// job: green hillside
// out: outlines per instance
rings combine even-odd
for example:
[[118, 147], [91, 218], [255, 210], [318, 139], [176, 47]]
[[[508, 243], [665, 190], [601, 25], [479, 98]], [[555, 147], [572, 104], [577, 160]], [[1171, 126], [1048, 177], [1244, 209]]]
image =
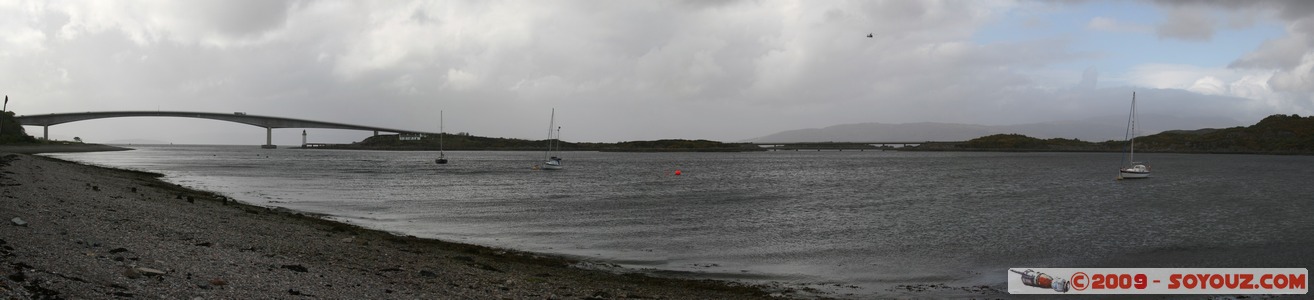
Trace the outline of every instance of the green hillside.
[[[1136, 151], [1141, 152], [1219, 153], [1298, 154], [1314, 154], [1314, 116], [1306, 117], [1295, 115], [1272, 115], [1251, 126], [1220, 129], [1177, 130], [1136, 138]], [[1040, 139], [1017, 134], [998, 134], [982, 137], [959, 143], [930, 143], [903, 150], [940, 151], [1122, 151], [1128, 146], [1125, 141], [1088, 142], [1072, 139]]]
[[14, 117], [14, 113], [10, 111], [3, 112], [0, 112], [0, 144], [29, 143], [34, 143], [38, 142], [36, 138], [30, 136], [25, 133], [25, 129], [21, 126]]
[[1252, 126], [1221, 129], [1205, 129], [1190, 131], [1170, 131], [1137, 139], [1137, 150], [1168, 152], [1226, 152], [1249, 153], [1285, 153], [1314, 154], [1314, 116], [1302, 117], [1298, 115], [1270, 115]]
[[1050, 150], [1098, 150], [1096, 148], [1101, 148], [1105, 145], [1070, 139], [1055, 138], [1049, 139], [1040, 139], [1018, 134], [997, 134], [973, 139], [958, 145], [959, 148], [980, 149], [1027, 149]]

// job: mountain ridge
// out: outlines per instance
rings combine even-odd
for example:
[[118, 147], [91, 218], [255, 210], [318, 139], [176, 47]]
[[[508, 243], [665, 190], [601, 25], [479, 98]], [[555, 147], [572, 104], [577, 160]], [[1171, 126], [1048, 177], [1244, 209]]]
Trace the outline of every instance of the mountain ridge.
[[[1039, 138], [1062, 138], [1092, 141], [1123, 140], [1126, 132], [1126, 116], [1100, 116], [1079, 120], [1052, 121], [1011, 125], [985, 125], [954, 123], [930, 122], [900, 123], [896, 124], [875, 122], [842, 124], [819, 128], [809, 128], [783, 131], [742, 141], [759, 143], [776, 142], [862, 142], [885, 141], [964, 141], [988, 135], [1016, 133]], [[1241, 122], [1226, 117], [1182, 117], [1154, 114], [1138, 116], [1138, 135], [1146, 135], [1173, 130], [1194, 130], [1204, 128], [1224, 128], [1242, 126]]]

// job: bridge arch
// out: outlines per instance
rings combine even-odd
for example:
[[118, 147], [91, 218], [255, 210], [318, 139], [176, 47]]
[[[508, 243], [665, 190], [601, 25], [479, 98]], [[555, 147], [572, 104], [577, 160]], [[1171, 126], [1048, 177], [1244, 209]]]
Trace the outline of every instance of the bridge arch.
[[173, 117], [206, 119], [233, 122], [265, 128], [267, 135], [265, 148], [275, 148], [272, 144], [272, 129], [285, 128], [314, 128], [374, 131], [376, 136], [379, 132], [404, 133], [416, 133], [427, 134], [428, 132], [394, 129], [370, 126], [269, 116], [252, 115], [239, 112], [227, 113], [192, 112], [170, 111], [109, 111], [103, 112], [57, 113], [41, 115], [30, 115], [16, 116], [15, 119], [22, 125], [43, 126], [43, 138], [48, 139], [49, 126], [73, 122], [97, 119], [135, 117]]

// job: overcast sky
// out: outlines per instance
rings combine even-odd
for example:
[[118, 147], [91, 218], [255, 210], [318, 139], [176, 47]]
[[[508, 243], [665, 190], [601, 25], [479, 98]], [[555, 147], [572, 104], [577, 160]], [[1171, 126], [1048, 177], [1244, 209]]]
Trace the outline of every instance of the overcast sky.
[[[445, 131], [497, 137], [544, 139], [550, 110], [555, 107], [565, 140], [605, 142], [678, 138], [736, 141], [787, 130], [850, 123], [948, 122], [1002, 125], [1126, 114], [1131, 91], [1137, 91], [1142, 114], [1225, 117], [1247, 125], [1273, 113], [1309, 115], [1314, 107], [1314, 1], [402, 1], [334, 1], [205, 0], [199, 1], [0, 1], [0, 92], [10, 97], [9, 109], [20, 115], [88, 111], [143, 110], [234, 112], [419, 130], [437, 130], [439, 109], [446, 112]], [[84, 121], [50, 127], [52, 138], [80, 137], [95, 142], [135, 139], [212, 144], [263, 144], [263, 128], [210, 120], [170, 118], [130, 118]], [[310, 129], [311, 142], [349, 142], [368, 136], [369, 132]], [[301, 129], [274, 130], [276, 144], [298, 144]], [[41, 127], [27, 127], [30, 134], [39, 135]]]

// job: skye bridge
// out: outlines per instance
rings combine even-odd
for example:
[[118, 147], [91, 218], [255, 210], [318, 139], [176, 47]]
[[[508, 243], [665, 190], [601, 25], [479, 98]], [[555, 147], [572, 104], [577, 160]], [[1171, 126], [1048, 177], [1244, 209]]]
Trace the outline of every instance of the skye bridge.
[[379, 127], [328, 122], [277, 117], [252, 115], [240, 112], [228, 113], [186, 112], [170, 111], [114, 111], [108, 112], [57, 113], [41, 115], [30, 115], [16, 116], [15, 119], [22, 125], [43, 126], [43, 138], [48, 140], [50, 126], [67, 123], [87, 120], [109, 118], [140, 117], [174, 117], [208, 119], [232, 122], [266, 128], [266, 144], [261, 147], [271, 149], [277, 147], [272, 144], [272, 129], [281, 128], [316, 128], [373, 131], [376, 136], [381, 132], [386, 132], [402, 134], [435, 134], [420, 131], [392, 129]]

